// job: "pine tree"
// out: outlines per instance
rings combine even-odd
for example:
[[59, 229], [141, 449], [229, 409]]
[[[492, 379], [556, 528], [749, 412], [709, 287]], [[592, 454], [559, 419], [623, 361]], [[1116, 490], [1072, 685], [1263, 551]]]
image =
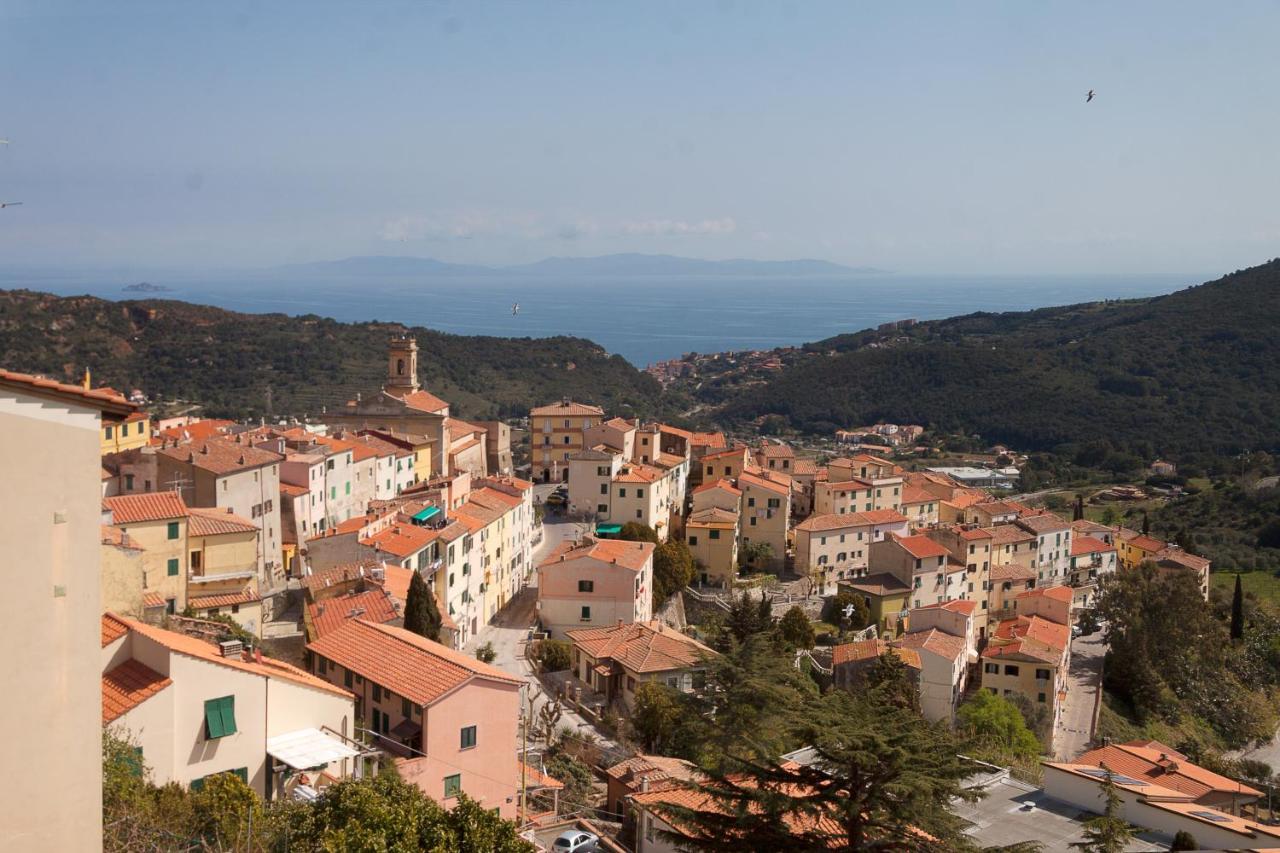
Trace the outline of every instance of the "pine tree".
[[442, 623], [441, 617], [434, 596], [420, 573], [415, 571], [411, 579], [405, 608], [404, 623], [405, 629], [434, 641], [439, 641], [439, 634]]
[[1122, 800], [1114, 783], [1113, 774], [1107, 769], [1102, 788], [1105, 800], [1104, 814], [1087, 821], [1083, 841], [1070, 845], [1087, 853], [1122, 853], [1134, 836], [1133, 828], [1124, 821], [1119, 814], [1122, 804]]
[[1235, 578], [1235, 587], [1232, 601], [1230, 627], [1230, 638], [1235, 641], [1243, 638], [1244, 623], [1243, 612], [1243, 596], [1241, 576], [1237, 571]]

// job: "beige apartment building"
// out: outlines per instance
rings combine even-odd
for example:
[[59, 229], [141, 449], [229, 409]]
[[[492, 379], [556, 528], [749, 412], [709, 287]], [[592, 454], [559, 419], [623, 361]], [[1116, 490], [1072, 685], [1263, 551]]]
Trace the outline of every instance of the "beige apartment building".
[[[808, 574], [823, 594], [833, 594], [840, 581], [868, 576], [871, 544], [893, 535], [905, 535], [909, 532], [907, 518], [892, 510], [866, 512], [813, 515], [795, 527], [796, 554], [795, 565], [797, 573]], [[907, 583], [905, 578], [899, 582]]]
[[188, 527], [189, 577], [187, 586], [189, 607], [199, 616], [227, 615], [252, 634], [260, 636], [262, 628], [262, 604], [258, 586], [260, 551], [258, 543], [260, 531], [251, 521], [219, 509], [191, 508]]
[[744, 472], [737, 478], [738, 487], [742, 490], [740, 532], [741, 546], [758, 545], [762, 544], [768, 546], [771, 553], [766, 561], [755, 564], [756, 568], [778, 569], [786, 564], [791, 513], [789, 485], [774, 481], [766, 471], [758, 475]]
[[[103, 499], [103, 506], [108, 516], [110, 526], [142, 550], [144, 602], [149, 595], [162, 600], [167, 614], [181, 613], [188, 604], [188, 576], [189, 568], [188, 539], [189, 511], [179, 493], [172, 491], [121, 496]], [[114, 589], [121, 582], [112, 578], [105, 585]]]
[[729, 588], [737, 574], [738, 562], [738, 543], [740, 516], [739, 512], [718, 508], [714, 506], [692, 512], [686, 521], [686, 542], [695, 560], [697, 579], [702, 583]]
[[124, 397], [0, 369], [0, 431], [6, 447], [19, 450], [6, 459], [6, 487], [14, 497], [0, 516], [0, 536], [8, 563], [21, 569], [7, 573], [6, 596], [11, 607], [5, 641], [10, 661], [5, 686], [18, 701], [5, 702], [0, 721], [11, 735], [5, 747], [5, 765], [12, 777], [0, 802], [0, 850], [96, 851], [102, 848], [101, 704], [98, 660], [101, 595], [99, 578], [102, 546], [100, 460], [102, 426], [122, 421], [136, 410]]
[[982, 654], [982, 687], [995, 694], [1005, 696], [1018, 692], [1049, 709], [1055, 725], [1059, 719], [1061, 698], [1065, 693], [1070, 654], [1070, 615], [1073, 593], [1069, 587], [1032, 588], [1013, 599], [1017, 615], [999, 622]]
[[568, 480], [568, 461], [571, 455], [588, 447], [584, 440], [586, 431], [603, 420], [603, 409], [593, 405], [576, 403], [566, 398], [557, 404], [533, 408], [530, 413], [530, 444], [532, 469], [536, 478], [544, 482]]

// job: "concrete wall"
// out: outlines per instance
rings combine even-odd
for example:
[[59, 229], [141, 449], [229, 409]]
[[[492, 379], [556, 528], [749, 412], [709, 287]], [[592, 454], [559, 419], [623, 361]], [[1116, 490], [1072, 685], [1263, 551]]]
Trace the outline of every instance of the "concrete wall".
[[10, 735], [4, 749], [4, 767], [12, 771], [0, 802], [0, 850], [101, 850], [100, 562], [101, 544], [100, 418], [96, 410], [0, 390], [0, 445], [6, 448], [6, 510], [0, 514], [0, 541], [10, 570], [6, 574], [6, 599], [10, 604], [6, 635], [5, 689], [16, 699], [0, 706], [0, 723]]

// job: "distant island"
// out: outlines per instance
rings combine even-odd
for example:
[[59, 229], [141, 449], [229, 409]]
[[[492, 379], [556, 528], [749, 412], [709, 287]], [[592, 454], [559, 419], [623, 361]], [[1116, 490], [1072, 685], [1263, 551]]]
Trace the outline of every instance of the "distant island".
[[869, 267], [851, 267], [816, 259], [778, 260], [774, 261], [745, 259], [707, 260], [655, 254], [623, 253], [592, 257], [552, 257], [537, 262], [503, 267], [448, 263], [429, 258], [402, 256], [359, 256], [338, 260], [296, 264], [273, 268], [270, 272], [281, 275], [442, 276], [490, 276], [499, 275], [580, 277], [591, 276], [740, 276], [744, 277], [839, 276], [883, 274], [887, 271]]
[[157, 293], [172, 292], [172, 289], [163, 285], [158, 285], [147, 282], [141, 282], [125, 286], [122, 291], [134, 293]]

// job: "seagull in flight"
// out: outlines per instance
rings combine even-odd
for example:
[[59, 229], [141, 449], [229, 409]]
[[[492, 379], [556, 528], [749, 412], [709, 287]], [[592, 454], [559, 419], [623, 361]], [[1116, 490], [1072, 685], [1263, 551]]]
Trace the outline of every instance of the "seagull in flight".
[[520, 308], [519, 302], [512, 305], [512, 316], [518, 315]]
[[0, 209], [6, 208], [12, 206], [19, 206], [23, 204], [22, 202], [0, 202]]
[[1086, 99], [1086, 103], [1090, 102], [1094, 99], [1095, 95], [1095, 90], [1090, 89], [1087, 94]]

